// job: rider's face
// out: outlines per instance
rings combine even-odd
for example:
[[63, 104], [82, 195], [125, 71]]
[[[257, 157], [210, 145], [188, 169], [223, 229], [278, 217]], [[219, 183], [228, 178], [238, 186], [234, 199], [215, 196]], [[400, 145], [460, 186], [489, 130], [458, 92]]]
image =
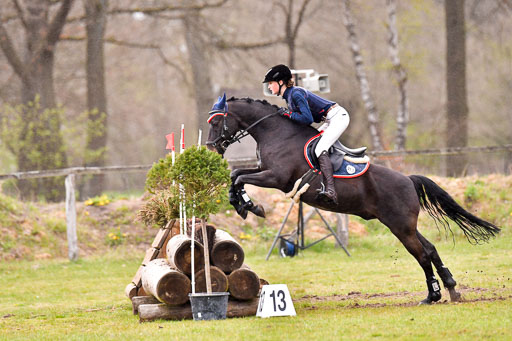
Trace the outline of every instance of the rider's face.
[[[268, 88], [271, 92], [271, 93], [275, 95], [279, 95], [279, 83], [275, 81], [271, 81], [269, 82], [268, 83]], [[282, 82], [281, 80], [280, 82]]]

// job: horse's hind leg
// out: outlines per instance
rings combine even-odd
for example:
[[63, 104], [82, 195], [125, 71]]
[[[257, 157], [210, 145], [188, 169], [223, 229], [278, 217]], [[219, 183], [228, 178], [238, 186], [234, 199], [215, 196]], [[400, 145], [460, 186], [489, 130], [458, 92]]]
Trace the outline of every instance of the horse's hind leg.
[[402, 243], [410, 254], [416, 259], [422, 268], [425, 274], [428, 291], [428, 295], [426, 299], [422, 300], [419, 304], [430, 304], [439, 301], [441, 298], [441, 293], [439, 283], [436, 278], [433, 271], [431, 257], [419, 239], [416, 233], [416, 219], [411, 216], [402, 216], [398, 214], [389, 215], [389, 213], [384, 220], [380, 219]]
[[429, 255], [442, 281], [444, 286], [449, 292], [451, 301], [454, 302], [460, 301], [461, 295], [455, 289], [456, 284], [457, 284], [448, 268], [444, 266], [444, 265], [434, 245], [430, 242], [423, 236], [417, 231], [416, 233], [418, 238], [426, 251]]

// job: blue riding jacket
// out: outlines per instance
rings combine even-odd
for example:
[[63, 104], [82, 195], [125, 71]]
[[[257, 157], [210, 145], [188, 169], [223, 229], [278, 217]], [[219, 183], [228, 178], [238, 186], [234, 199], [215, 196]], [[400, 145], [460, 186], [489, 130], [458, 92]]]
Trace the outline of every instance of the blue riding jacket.
[[283, 98], [287, 103], [288, 107], [292, 112], [290, 116], [291, 119], [303, 125], [309, 125], [314, 122], [318, 123], [322, 121], [327, 111], [336, 102], [329, 101], [301, 87], [293, 86], [287, 88], [283, 94]]

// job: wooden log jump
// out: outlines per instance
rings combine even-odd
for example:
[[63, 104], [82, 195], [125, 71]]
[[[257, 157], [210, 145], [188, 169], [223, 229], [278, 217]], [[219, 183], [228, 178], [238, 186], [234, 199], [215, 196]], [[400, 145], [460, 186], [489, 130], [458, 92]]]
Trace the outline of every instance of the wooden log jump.
[[228, 274], [241, 267], [244, 261], [244, 251], [238, 242], [228, 233], [217, 228], [215, 235], [215, 239], [211, 254], [212, 263], [223, 271]]
[[[191, 238], [182, 234], [178, 234], [170, 239], [167, 244], [167, 259], [171, 266], [181, 271], [187, 275], [191, 275]], [[195, 270], [197, 271], [204, 268], [204, 253], [203, 246], [198, 242], [194, 240], [195, 246], [194, 258]]]
[[[138, 307], [139, 318], [140, 322], [146, 322], [159, 319], [172, 320], [192, 319], [193, 318], [190, 304], [187, 304], [179, 306], [169, 306], [165, 304], [140, 304]], [[255, 316], [258, 306], [258, 299], [252, 299], [254, 300], [244, 301], [229, 300], [226, 317], [230, 318], [234, 317]]]
[[260, 280], [258, 275], [247, 266], [245, 264], [240, 268], [235, 270], [228, 276], [229, 290], [232, 297], [241, 300], [248, 300], [257, 297], [260, 289]]
[[[212, 291], [215, 292], [226, 292], [228, 289], [228, 278], [221, 269], [215, 266], [211, 266], [210, 271]], [[206, 292], [206, 278], [204, 269], [203, 269], [195, 273], [195, 292]]]
[[179, 305], [187, 302], [189, 298], [188, 295], [191, 291], [191, 284], [190, 280], [185, 274], [174, 268], [164, 259], [155, 259], [148, 263], [142, 270], [142, 285], [146, 293], [150, 294], [156, 298], [161, 302], [171, 305]]

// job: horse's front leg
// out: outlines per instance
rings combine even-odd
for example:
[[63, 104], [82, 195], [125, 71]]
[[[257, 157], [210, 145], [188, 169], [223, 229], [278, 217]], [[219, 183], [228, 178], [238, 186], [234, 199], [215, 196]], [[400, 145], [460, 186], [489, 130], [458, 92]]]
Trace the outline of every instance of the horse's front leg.
[[274, 188], [278, 188], [279, 183], [278, 179], [271, 170], [266, 170], [255, 173], [245, 174], [239, 175], [233, 183], [235, 188], [240, 188], [239, 194], [240, 194], [243, 207], [256, 215], [261, 217], [265, 217], [265, 213], [264, 208], [260, 205], [254, 205], [252, 201], [245, 192], [243, 188], [245, 184], [251, 184], [259, 187]]
[[243, 189], [243, 184], [240, 186], [235, 186], [235, 183], [238, 177], [243, 174], [249, 174], [261, 171], [259, 168], [247, 168], [245, 169], [236, 169], [231, 172], [231, 185], [229, 191], [229, 200], [230, 204], [234, 207], [237, 213], [245, 220], [247, 216], [247, 210], [253, 207], [252, 202], [249, 198], [248, 202], [244, 200], [246, 195], [242, 195], [246, 192]]

